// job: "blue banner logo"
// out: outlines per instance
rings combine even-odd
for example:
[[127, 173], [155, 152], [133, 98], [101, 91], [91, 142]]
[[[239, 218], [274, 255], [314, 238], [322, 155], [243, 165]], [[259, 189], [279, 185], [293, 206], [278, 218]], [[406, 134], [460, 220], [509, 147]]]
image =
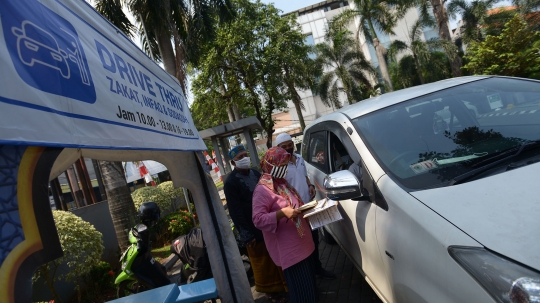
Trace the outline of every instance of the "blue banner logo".
[[36, 1], [2, 1], [0, 5], [1, 10], [10, 13], [2, 14], [2, 26], [7, 48], [18, 75], [29, 85], [39, 90], [93, 104], [96, 100], [96, 93], [82, 44], [74, 27], [66, 20]]

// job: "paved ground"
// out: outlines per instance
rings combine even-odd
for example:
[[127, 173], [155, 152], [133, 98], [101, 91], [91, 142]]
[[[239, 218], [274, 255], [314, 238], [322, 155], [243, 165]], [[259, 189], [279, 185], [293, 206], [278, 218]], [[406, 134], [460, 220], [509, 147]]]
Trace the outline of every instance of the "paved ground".
[[[318, 303], [345, 303], [349, 302], [362, 303], [379, 303], [381, 302], [374, 292], [359, 272], [338, 245], [332, 245], [328, 244], [324, 241], [322, 236], [320, 236], [319, 251], [321, 261], [324, 268], [328, 270], [333, 271], [336, 275], [336, 279], [328, 280], [317, 278], [317, 285], [319, 293], [319, 298]], [[255, 291], [253, 279], [251, 277], [250, 282], [254, 300], [258, 303], [271, 303], [263, 294]], [[178, 274], [176, 266], [168, 272], [171, 274]], [[227, 212], [226, 201], [222, 201]]]
[[328, 280], [318, 278], [317, 280], [319, 291], [319, 303], [343, 303], [348, 302], [371, 303], [377, 303], [381, 302], [362, 276], [353, 264], [338, 245], [328, 245], [320, 236], [321, 240], [319, 246], [320, 259], [325, 269], [333, 271], [336, 275], [336, 279]]
[[[320, 240], [319, 247], [320, 259], [325, 269], [333, 271], [336, 275], [336, 279], [328, 280], [317, 278], [317, 283], [319, 294], [319, 298], [318, 303], [345, 303], [349, 302], [362, 303], [377, 303], [381, 302], [362, 276], [338, 245], [329, 245], [324, 240]], [[251, 278], [252, 292], [256, 303], [271, 303], [268, 299], [254, 290], [253, 282]]]

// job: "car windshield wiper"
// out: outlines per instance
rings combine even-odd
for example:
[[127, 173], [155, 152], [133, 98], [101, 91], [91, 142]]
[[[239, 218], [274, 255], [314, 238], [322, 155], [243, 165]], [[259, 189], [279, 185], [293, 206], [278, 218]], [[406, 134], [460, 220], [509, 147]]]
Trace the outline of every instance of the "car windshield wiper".
[[[540, 140], [530, 140], [532, 141], [527, 141], [522, 144], [521, 145], [506, 151], [500, 154], [495, 158], [499, 159], [485, 165], [472, 170], [456, 177], [451, 180], [448, 185], [450, 186], [462, 183], [473, 178], [482, 173], [489, 170], [494, 167], [495, 167], [501, 163], [517, 156], [522, 153], [524, 149], [540, 144]], [[500, 158], [499, 156], [510, 153], [510, 155]], [[511, 153], [511, 152], [517, 149], [516, 153]]]

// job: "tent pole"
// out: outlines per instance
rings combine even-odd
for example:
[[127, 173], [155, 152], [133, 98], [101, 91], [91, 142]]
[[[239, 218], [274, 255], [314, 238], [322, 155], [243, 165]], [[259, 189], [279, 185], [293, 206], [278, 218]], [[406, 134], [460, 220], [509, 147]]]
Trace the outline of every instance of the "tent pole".
[[193, 153], [195, 157], [200, 179], [203, 185], [204, 194], [208, 204], [209, 210], [216, 235], [221, 253], [223, 257], [223, 260], [228, 282], [233, 298], [233, 302], [238, 302], [235, 291], [234, 285], [232, 282], [232, 276], [230, 270], [226, 253], [224, 248], [223, 237], [221, 231], [218, 227], [219, 226], [217, 218], [215, 212], [210, 193], [208, 189], [208, 185], [204, 176], [204, 171], [200, 162], [197, 156], [196, 152]]

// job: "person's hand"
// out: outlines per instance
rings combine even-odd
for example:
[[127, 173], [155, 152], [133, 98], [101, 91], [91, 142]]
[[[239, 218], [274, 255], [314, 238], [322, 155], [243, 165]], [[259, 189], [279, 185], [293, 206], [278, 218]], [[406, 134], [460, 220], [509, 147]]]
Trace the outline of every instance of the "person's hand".
[[293, 218], [298, 217], [299, 214], [301, 214], [301, 211], [290, 206], [288, 206], [286, 207], [281, 209], [281, 210], [286, 218], [289, 219]]
[[315, 197], [316, 193], [315, 187], [313, 186], [309, 186], [310, 201], [311, 199], [312, 201]]

